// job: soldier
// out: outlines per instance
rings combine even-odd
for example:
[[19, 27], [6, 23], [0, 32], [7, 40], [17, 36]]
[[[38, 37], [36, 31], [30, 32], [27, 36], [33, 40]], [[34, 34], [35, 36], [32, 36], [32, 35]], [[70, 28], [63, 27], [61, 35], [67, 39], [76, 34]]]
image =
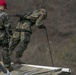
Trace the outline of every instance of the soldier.
[[35, 10], [35, 11], [24, 16], [24, 20], [23, 18], [20, 19], [16, 27], [16, 29], [14, 33], [12, 39], [11, 37], [10, 46], [10, 54], [12, 54], [12, 52], [17, 45], [19, 44], [18, 50], [17, 50], [15, 59], [14, 63], [16, 64], [19, 63], [17, 64], [21, 64], [24, 62], [21, 62], [20, 58], [21, 58], [24, 51], [27, 47], [28, 43], [29, 43], [32, 32], [31, 26], [32, 27], [34, 25], [35, 25], [39, 28], [43, 28], [41, 29], [47, 28], [43, 25], [42, 20], [46, 19], [47, 13], [46, 15], [46, 10], [44, 9], [38, 9], [40, 10]]
[[0, 0], [0, 47], [1, 45], [3, 49], [2, 52], [2, 56], [3, 62], [5, 66], [5, 68], [9, 70], [10, 72], [12, 70], [10, 57], [9, 56], [9, 38], [11, 37], [12, 33], [11, 27], [8, 16], [6, 15], [8, 14], [3, 11], [6, 9], [7, 9], [6, 4], [7, 3], [3, 0]]

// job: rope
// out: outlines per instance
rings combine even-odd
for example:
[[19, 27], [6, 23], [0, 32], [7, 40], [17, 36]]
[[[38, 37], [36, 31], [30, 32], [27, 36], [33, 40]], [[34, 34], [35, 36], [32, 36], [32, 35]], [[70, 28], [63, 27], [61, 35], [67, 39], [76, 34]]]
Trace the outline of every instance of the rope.
[[48, 46], [51, 59], [52, 63], [53, 68], [54, 66], [54, 65], [52, 53], [50, 46], [49, 41], [47, 30], [45, 27], [45, 29], [46, 35]]

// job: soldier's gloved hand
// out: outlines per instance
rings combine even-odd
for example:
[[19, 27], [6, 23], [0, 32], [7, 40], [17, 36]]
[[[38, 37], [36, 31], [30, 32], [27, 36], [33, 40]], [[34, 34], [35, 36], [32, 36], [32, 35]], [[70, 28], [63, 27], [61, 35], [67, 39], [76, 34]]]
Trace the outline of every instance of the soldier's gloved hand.
[[42, 29], [46, 29], [46, 26], [42, 25], [38, 28]]

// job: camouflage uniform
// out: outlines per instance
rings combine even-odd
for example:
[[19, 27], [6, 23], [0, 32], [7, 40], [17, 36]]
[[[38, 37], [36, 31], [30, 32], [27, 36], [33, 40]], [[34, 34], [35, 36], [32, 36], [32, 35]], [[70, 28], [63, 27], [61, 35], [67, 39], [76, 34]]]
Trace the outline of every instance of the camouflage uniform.
[[6, 67], [10, 67], [11, 65], [11, 61], [9, 55], [9, 36], [12, 34], [11, 25], [10, 25], [8, 17], [6, 13], [0, 10], [0, 47], [1, 45], [3, 49], [2, 52], [2, 56], [3, 62], [5, 66]]
[[29, 43], [32, 32], [31, 26], [32, 27], [34, 25], [35, 25], [40, 28], [43, 27], [44, 27], [42, 23], [42, 19], [43, 21], [46, 17], [46, 10], [44, 9], [38, 9], [40, 10], [35, 10], [35, 11], [29, 14], [24, 16], [25, 18], [26, 16], [26, 20], [19, 21], [17, 25], [16, 29], [10, 42], [10, 50], [14, 50], [14, 49], [18, 44], [19, 42], [19, 46], [18, 49], [16, 53], [16, 58], [20, 58], [22, 55], [24, 51], [27, 47], [28, 43]]

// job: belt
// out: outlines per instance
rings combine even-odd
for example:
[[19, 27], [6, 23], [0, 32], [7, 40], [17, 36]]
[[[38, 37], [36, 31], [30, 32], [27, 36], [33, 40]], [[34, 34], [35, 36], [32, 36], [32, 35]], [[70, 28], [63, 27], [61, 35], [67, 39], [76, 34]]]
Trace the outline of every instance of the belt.
[[15, 29], [15, 31], [20, 32], [28, 32], [32, 34], [32, 32], [24, 29]]

